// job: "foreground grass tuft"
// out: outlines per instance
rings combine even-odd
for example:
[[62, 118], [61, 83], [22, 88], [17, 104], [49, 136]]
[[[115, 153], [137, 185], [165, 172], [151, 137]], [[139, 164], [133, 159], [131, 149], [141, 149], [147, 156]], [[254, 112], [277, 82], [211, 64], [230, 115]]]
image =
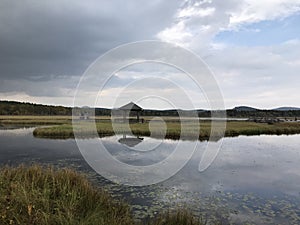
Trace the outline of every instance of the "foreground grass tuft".
[[194, 217], [188, 210], [182, 209], [177, 209], [177, 211], [173, 212], [167, 212], [162, 214], [157, 218], [149, 223], [147, 224], [150, 225], [203, 225], [207, 223], [200, 218], [198, 218]]
[[129, 206], [122, 202], [113, 200], [107, 193], [94, 187], [82, 176], [73, 171], [66, 169], [57, 171], [52, 168], [43, 168], [39, 166], [35, 166], [27, 167], [22, 166], [15, 168], [4, 168], [0, 170], [0, 224], [50, 224], [73, 225], [79, 224], [104, 225], [121, 225], [119, 224], [129, 225], [133, 224]]
[[[0, 169], [0, 224], [7, 225], [17, 224], [22, 225], [26, 224], [31, 225], [135, 225], [141, 225], [133, 221], [129, 205], [122, 201], [114, 199], [106, 192], [91, 185], [85, 177], [71, 170], [67, 169], [56, 170], [51, 167], [46, 168], [36, 165], [28, 167], [20, 166], [15, 168], [7, 167]], [[202, 225], [207, 224], [193, 216], [186, 210], [178, 210], [174, 212], [163, 213], [155, 219], [147, 223], [147, 225]]]

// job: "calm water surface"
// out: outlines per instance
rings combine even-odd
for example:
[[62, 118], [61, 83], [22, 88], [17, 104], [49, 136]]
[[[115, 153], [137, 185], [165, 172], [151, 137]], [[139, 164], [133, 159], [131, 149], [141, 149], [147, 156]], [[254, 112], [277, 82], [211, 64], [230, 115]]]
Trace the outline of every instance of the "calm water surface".
[[[0, 129], [0, 165], [17, 165], [22, 163], [29, 164], [36, 162], [43, 164], [49, 163], [59, 167], [70, 167], [88, 174], [92, 181], [108, 190], [113, 196], [125, 198], [131, 204], [136, 218], [144, 220], [157, 214], [164, 208], [174, 208], [180, 206], [190, 207], [195, 213], [209, 220], [222, 219], [225, 224], [243, 224], [247, 222], [251, 224], [300, 224], [300, 135], [282, 136], [260, 136], [224, 138], [222, 147], [218, 156], [211, 166], [203, 173], [197, 172], [199, 161], [207, 142], [198, 142], [199, 147], [192, 158], [180, 172], [163, 183], [144, 187], [128, 187], [115, 184], [96, 174], [84, 160], [74, 140], [55, 140], [34, 138], [32, 134], [33, 128], [25, 128], [8, 127]], [[119, 160], [134, 165], [149, 165], [161, 161], [172, 152], [178, 141], [153, 139], [146, 137], [140, 140], [130, 139], [128, 143], [120, 141], [123, 136], [103, 137], [103, 142], [112, 155]], [[189, 148], [193, 143], [185, 140], [184, 145]], [[153, 149], [150, 151], [144, 152], [140, 149]]]

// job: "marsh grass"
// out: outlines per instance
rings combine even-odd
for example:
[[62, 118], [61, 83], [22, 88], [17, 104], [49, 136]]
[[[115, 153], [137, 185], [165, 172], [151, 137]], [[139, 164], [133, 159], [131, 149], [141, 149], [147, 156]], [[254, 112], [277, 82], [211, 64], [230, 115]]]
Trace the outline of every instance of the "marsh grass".
[[[229, 121], [226, 125], [225, 137], [232, 137], [242, 135], [257, 135], [268, 134], [272, 135], [293, 134], [300, 134], [300, 122], [288, 123], [289, 122], [272, 124], [251, 122], [245, 121]], [[73, 129], [79, 129], [80, 136], [84, 138], [99, 135], [100, 137], [109, 136], [116, 134], [129, 134], [131, 133], [135, 135], [157, 137], [161, 137], [164, 133], [159, 129], [150, 131], [148, 122], [144, 123], [134, 123], [130, 124], [130, 130], [120, 123], [113, 127], [110, 121], [98, 121], [96, 124], [97, 133], [93, 134], [91, 127], [92, 124], [86, 123], [75, 125]], [[222, 136], [222, 132], [218, 133], [218, 128], [216, 133], [211, 136], [211, 121], [201, 121], [199, 128], [192, 122], [186, 122], [186, 128], [183, 136], [181, 132], [181, 125], [179, 121], [173, 121], [171, 122], [166, 122], [167, 129], [164, 138], [173, 139], [193, 140], [197, 139], [202, 140], [207, 140], [210, 138], [217, 140]], [[35, 128], [34, 133], [34, 137], [51, 138], [73, 138], [74, 136], [72, 124], [63, 124], [63, 125]]]
[[92, 185], [85, 176], [69, 169], [63, 169], [57, 170], [52, 167], [44, 167], [37, 165], [32, 166], [6, 167], [0, 169], [0, 224], [7, 225], [17, 224], [22, 225], [26, 224], [31, 225], [132, 225], [139, 225], [143, 224], [152, 225], [203, 225], [207, 223], [191, 214], [188, 210], [180, 209], [170, 212], [164, 212], [152, 220], [144, 223], [134, 221], [129, 205], [119, 199], [114, 199], [106, 192], [99, 188]]
[[67, 225], [86, 224], [105, 225], [109, 224], [114, 225], [124, 224], [133, 225], [133, 220], [130, 213], [130, 207], [123, 202], [114, 200], [105, 192], [91, 185], [84, 176], [68, 169], [64, 169], [57, 171], [50, 167], [46, 169], [36, 165], [30, 167], [20, 166], [16, 168], [5, 167], [0, 170], [0, 211], [1, 215], [0, 220], [0, 224], [56, 224]]
[[293, 123], [285, 122], [270, 124], [264, 123], [246, 122], [242, 122], [230, 121], [232, 122], [227, 122], [227, 126], [225, 134], [225, 136], [229, 136], [248, 135], [254, 135], [269, 134], [269, 135], [298, 134], [300, 133], [300, 123], [296, 122]]
[[[0, 123], [5, 125], [9, 124], [38, 125], [50, 125], [50, 127], [39, 127], [35, 129], [33, 133], [35, 137], [65, 139], [70, 138], [74, 138], [74, 133], [73, 129], [77, 129], [79, 136], [83, 138], [98, 137], [111, 136], [117, 134], [131, 134], [143, 136], [160, 137], [164, 136], [165, 138], [172, 139], [180, 139], [193, 140], [197, 139], [202, 140], [207, 140], [210, 138], [217, 140], [222, 137], [222, 133], [217, 131], [215, 134], [211, 135], [211, 121], [207, 120], [200, 121], [200, 127], [190, 119], [183, 120], [185, 128], [185, 132], [181, 132], [182, 128], [181, 122], [175, 117], [163, 117], [166, 125], [166, 134], [160, 129], [149, 130], [149, 121], [153, 119], [152, 117], [145, 117], [145, 123], [130, 123], [130, 130], [121, 123], [116, 123], [112, 124], [109, 117], [95, 117], [96, 124], [92, 121], [79, 121], [74, 125], [72, 125], [72, 121], [70, 116], [0, 116]], [[225, 137], [232, 137], [240, 135], [253, 135], [270, 134], [274, 135], [291, 134], [300, 134], [300, 122], [283, 122], [271, 124], [250, 122], [246, 121], [227, 121], [226, 126]], [[94, 133], [92, 127], [96, 125], [97, 133]], [[214, 122], [217, 127], [219, 122]]]
[[46, 125], [65, 124], [71, 124], [71, 119], [73, 119], [69, 116], [16, 116], [0, 115], [0, 123], [6, 125], [12, 125], [16, 124], [21, 125]]
[[[203, 220], [202, 218], [193, 216], [191, 212], [185, 208], [183, 209], [182, 209], [179, 208], [172, 212], [170, 211], [165, 212], [161, 214], [156, 218], [148, 222], [147, 225], [203, 225], [207, 224], [207, 221]], [[221, 224], [221, 220], [220, 223], [214, 223], [215, 225], [217, 224]]]

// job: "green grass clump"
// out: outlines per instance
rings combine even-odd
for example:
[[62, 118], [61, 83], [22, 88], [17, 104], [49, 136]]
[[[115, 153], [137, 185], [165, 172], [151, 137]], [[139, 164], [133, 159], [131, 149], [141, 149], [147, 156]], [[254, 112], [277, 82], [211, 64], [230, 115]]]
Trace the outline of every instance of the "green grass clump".
[[0, 170], [0, 224], [18, 224], [55, 225], [112, 225], [133, 225], [133, 220], [130, 211], [130, 207], [121, 201], [117, 201], [112, 199], [109, 194], [93, 186], [81, 175], [73, 171], [66, 169], [57, 171], [52, 168], [43, 168], [39, 166], [35, 166], [27, 167], [22, 166], [15, 168], [11, 168], [7, 167]]
[[152, 221], [147, 224], [149, 225], [201, 225], [208, 224], [200, 218], [197, 218], [190, 213], [190, 211], [183, 209], [178, 209], [174, 212], [167, 212], [163, 213], [160, 215], [155, 219]]
[[40, 127], [36, 128], [33, 132], [33, 135], [36, 137], [50, 138], [65, 139], [70, 138], [74, 138], [74, 134], [72, 125], [70, 124], [63, 124], [61, 125], [57, 125], [49, 127]]

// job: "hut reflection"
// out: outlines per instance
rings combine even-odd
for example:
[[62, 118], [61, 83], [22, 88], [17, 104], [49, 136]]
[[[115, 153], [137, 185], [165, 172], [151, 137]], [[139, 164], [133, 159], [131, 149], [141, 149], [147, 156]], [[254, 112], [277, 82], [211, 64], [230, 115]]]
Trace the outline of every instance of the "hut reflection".
[[145, 139], [143, 138], [138, 137], [140, 136], [134, 137], [127, 137], [126, 134], [123, 134], [123, 137], [118, 140], [119, 143], [126, 145], [129, 147], [133, 147], [137, 145], [143, 141]]

